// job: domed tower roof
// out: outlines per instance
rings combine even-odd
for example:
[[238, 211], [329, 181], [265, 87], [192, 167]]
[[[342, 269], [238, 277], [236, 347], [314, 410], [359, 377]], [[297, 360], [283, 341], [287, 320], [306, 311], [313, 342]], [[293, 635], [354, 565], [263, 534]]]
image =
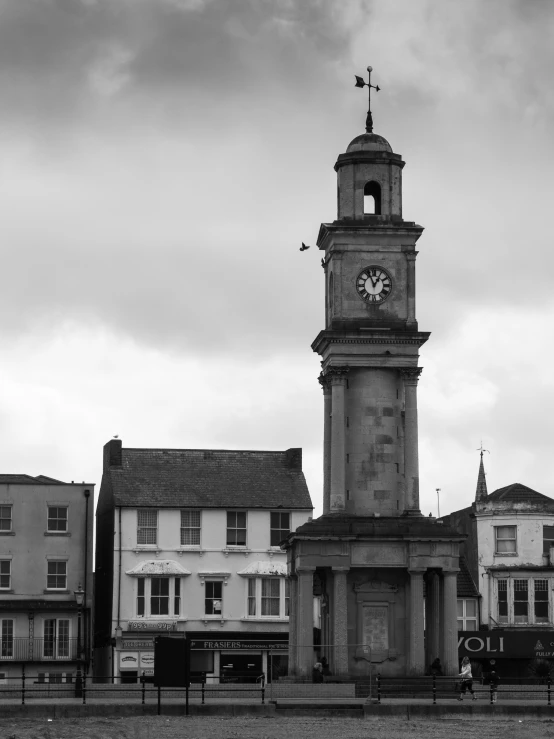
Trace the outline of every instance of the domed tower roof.
[[348, 146], [346, 151], [347, 153], [361, 151], [379, 151], [392, 153], [392, 148], [386, 139], [378, 134], [366, 132], [354, 138]]

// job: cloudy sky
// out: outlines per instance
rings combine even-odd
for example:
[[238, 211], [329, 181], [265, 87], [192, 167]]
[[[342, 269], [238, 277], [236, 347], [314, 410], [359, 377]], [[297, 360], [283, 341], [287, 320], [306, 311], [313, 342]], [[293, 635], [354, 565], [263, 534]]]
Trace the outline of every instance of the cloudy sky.
[[380, 90], [374, 105], [375, 127], [404, 158], [404, 216], [427, 229], [418, 244], [418, 316], [420, 328], [433, 334], [422, 350], [419, 398], [422, 511], [436, 513], [436, 488], [441, 488], [441, 513], [467, 505], [474, 496], [481, 439], [485, 447], [489, 491], [517, 481], [554, 497], [554, 414], [552, 162], [554, 157], [554, 6], [547, 0], [197, 0], [0, 0], [0, 156], [2, 283], [0, 294], [0, 470], [100, 484], [102, 445], [117, 433], [126, 446], [269, 449], [303, 446], [305, 470], [317, 513], [321, 511], [322, 395], [317, 380], [319, 360], [309, 346], [323, 325], [323, 277], [319, 251], [298, 252], [301, 241], [314, 244], [320, 223], [336, 218], [335, 159], [364, 127], [367, 95], [354, 87], [354, 77], [371, 64]]

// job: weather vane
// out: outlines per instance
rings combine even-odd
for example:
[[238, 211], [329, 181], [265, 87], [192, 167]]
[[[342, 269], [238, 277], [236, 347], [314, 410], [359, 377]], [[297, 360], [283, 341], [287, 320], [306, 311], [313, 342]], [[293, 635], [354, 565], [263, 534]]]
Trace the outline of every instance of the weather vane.
[[373, 133], [373, 122], [371, 110], [371, 89], [373, 88], [377, 93], [380, 89], [379, 86], [371, 85], [371, 77], [372, 67], [368, 65], [367, 69], [368, 73], [368, 82], [365, 82], [363, 78], [355, 74], [356, 80], [355, 86], [361, 88], [367, 85], [368, 89], [368, 111], [366, 121], [366, 133]]
[[489, 450], [484, 449], [481, 440], [480, 448], [476, 450], [480, 451], [480, 455], [482, 459], [483, 456], [484, 451], [485, 452], [490, 453]]

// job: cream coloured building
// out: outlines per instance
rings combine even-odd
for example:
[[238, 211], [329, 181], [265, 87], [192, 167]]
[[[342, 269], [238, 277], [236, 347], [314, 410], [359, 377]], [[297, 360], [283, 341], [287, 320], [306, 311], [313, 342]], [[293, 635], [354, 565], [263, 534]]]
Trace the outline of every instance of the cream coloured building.
[[[289, 602], [286, 557], [279, 544], [290, 532], [311, 518], [312, 506], [302, 469], [302, 450], [272, 451], [243, 451], [159, 449], [128, 449], [116, 438], [104, 446], [104, 469], [97, 511], [95, 671], [98, 679], [136, 680], [139, 674], [152, 675], [155, 637], [162, 634], [186, 635], [194, 642], [192, 669], [216, 679], [267, 672], [267, 652], [276, 642], [285, 655], [288, 638]], [[286, 670], [286, 658], [282, 656], [280, 670]]]
[[482, 454], [475, 499], [471, 506], [445, 516], [445, 522], [468, 535], [461, 551], [466, 555], [470, 571], [480, 590], [480, 627], [477, 633], [460, 633], [461, 655], [467, 654], [481, 665], [484, 672], [490, 669], [492, 659], [502, 675], [529, 677], [528, 671], [534, 660], [554, 658], [554, 500], [520, 483], [513, 483], [488, 494]]
[[94, 485], [66, 483], [44, 476], [33, 477], [25, 474], [0, 474], [0, 684], [8, 682], [12, 687], [20, 685], [9, 678], [20, 678], [24, 669], [29, 684], [36, 682], [75, 682], [77, 670], [88, 667], [90, 653], [90, 633], [92, 598], [93, 497]]

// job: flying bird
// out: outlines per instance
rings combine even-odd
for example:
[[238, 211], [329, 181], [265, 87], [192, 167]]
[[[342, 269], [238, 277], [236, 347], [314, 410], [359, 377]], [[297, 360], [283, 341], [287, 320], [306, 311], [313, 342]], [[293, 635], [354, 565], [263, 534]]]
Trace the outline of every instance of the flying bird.
[[310, 248], [310, 246], [305, 244], [306, 243], [302, 242], [302, 247], [301, 245], [300, 251], [304, 251]]

